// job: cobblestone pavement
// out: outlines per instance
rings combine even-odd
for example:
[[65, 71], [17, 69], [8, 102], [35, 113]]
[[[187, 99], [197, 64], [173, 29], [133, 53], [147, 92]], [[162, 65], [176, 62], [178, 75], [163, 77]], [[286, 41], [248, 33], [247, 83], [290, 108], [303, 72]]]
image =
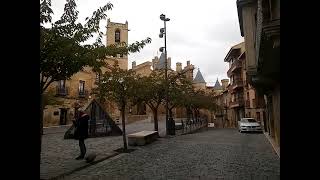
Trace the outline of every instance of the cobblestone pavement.
[[234, 129], [209, 129], [197, 133], [180, 136], [173, 138], [161, 138], [157, 141], [149, 145], [141, 147], [129, 154], [122, 154], [72, 174], [64, 178], [77, 180], [90, 179], [153, 179], [233, 179], [280, 179], [280, 160], [273, 150], [271, 145], [263, 134], [241, 134]]
[[[48, 179], [71, 171], [77, 168], [87, 165], [85, 161], [74, 160], [80, 153], [78, 141], [70, 139], [67, 140], [63, 139], [64, 134], [67, 130], [69, 126], [63, 126], [59, 127], [49, 128], [44, 128], [44, 133], [42, 141], [42, 157], [40, 167], [40, 179]], [[110, 137], [89, 138], [85, 142], [87, 149], [87, 153], [93, 152], [97, 154], [96, 160], [102, 159], [115, 153], [114, 150], [123, 147], [122, 136], [108, 136]], [[140, 121], [126, 125], [126, 130], [128, 134], [144, 130], [153, 130], [153, 123], [146, 121]], [[160, 132], [165, 132], [165, 121], [159, 121], [159, 128]]]

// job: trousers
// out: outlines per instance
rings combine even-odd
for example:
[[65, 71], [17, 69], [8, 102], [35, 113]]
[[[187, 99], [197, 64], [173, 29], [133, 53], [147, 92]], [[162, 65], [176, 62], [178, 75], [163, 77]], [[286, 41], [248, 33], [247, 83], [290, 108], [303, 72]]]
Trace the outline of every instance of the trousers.
[[84, 139], [79, 139], [79, 144], [81, 155], [80, 156], [84, 157], [86, 153], [86, 147], [84, 141]]

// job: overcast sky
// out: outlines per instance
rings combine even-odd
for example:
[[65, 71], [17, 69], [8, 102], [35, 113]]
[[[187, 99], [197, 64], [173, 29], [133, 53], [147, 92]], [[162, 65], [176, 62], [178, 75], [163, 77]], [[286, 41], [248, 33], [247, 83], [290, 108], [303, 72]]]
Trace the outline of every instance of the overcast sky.
[[[188, 59], [192, 64], [202, 72], [204, 78], [208, 85], [213, 85], [217, 78], [220, 80], [227, 77], [228, 64], [224, 62], [224, 57], [230, 49], [230, 47], [243, 41], [240, 32], [237, 14], [236, 0], [199, 0], [197, 1], [187, 0], [113, 0], [109, 1], [99, 0], [76, 0], [78, 6], [80, 22], [91, 15], [94, 10], [110, 1], [114, 5], [112, 10], [107, 12], [108, 17], [113, 22], [125, 23], [127, 19], [129, 26], [129, 43], [142, 40], [148, 37], [152, 38], [152, 43], [148, 45], [139, 53], [129, 55], [129, 68], [131, 68], [131, 62], [135, 61], [139, 64], [148, 61], [152, 61], [152, 58], [157, 55], [158, 48], [164, 45], [164, 39], [159, 39], [159, 30], [163, 25], [163, 21], [159, 20], [159, 15], [163, 13], [171, 20], [167, 24], [167, 46], [168, 56], [171, 57], [172, 65], [171, 67], [175, 69], [176, 62], [181, 62], [184, 68]], [[54, 12], [53, 21], [58, 20], [63, 12], [65, 0], [52, 0], [52, 7]], [[106, 20], [101, 22], [102, 31], [106, 32]]]

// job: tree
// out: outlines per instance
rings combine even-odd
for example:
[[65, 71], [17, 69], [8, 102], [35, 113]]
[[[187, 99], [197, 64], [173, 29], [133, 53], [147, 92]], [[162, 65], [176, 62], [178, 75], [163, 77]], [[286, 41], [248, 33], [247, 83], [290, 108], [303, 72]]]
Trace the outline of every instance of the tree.
[[140, 77], [139, 81], [137, 82], [135, 90], [137, 90], [135, 98], [135, 104], [143, 102], [152, 110], [153, 117], [154, 123], [154, 130], [158, 132], [158, 110], [161, 104], [165, 104], [165, 98], [166, 86], [169, 90], [168, 93], [169, 99], [168, 104], [169, 116], [172, 117], [172, 109], [176, 107], [181, 105], [184, 100], [185, 96], [185, 90], [188, 86], [192, 88], [191, 82], [184, 75], [190, 70], [186, 70], [179, 72], [172, 72], [168, 74], [168, 87], [164, 77], [165, 73], [163, 69], [159, 70], [155, 70], [148, 76], [144, 77]]
[[43, 94], [43, 102], [44, 106], [49, 105], [62, 105], [63, 103], [63, 101], [56, 98], [55, 96], [55, 92], [52, 90], [48, 90], [47, 92]]
[[192, 89], [192, 82], [188, 79], [186, 78], [185, 73], [189, 71], [187, 70], [188, 71], [184, 71], [177, 73], [170, 73], [168, 79], [169, 79], [168, 98], [168, 103], [169, 117], [173, 118], [173, 114], [172, 112], [173, 108], [178, 107], [183, 107], [184, 105], [184, 103], [188, 93], [187, 89]]
[[189, 122], [190, 118], [193, 120], [198, 120], [200, 117], [200, 109], [205, 109], [211, 111], [215, 111], [218, 107], [218, 106], [215, 102], [213, 95], [209, 93], [205, 93], [205, 91], [201, 90], [197, 90], [192, 87], [192, 86], [189, 81], [189, 85], [185, 86], [183, 93], [185, 98], [184, 97], [184, 101], [181, 101], [180, 106], [185, 108], [187, 112], [187, 118]]
[[138, 84], [137, 82], [138, 87], [136, 88], [138, 92], [136, 94], [136, 102], [145, 102], [145, 103], [152, 111], [154, 123], [154, 130], [158, 132], [158, 109], [165, 97], [165, 85], [164, 72], [159, 70], [154, 70], [149, 76], [143, 77], [140, 78]]
[[202, 90], [196, 90], [191, 93], [191, 102], [190, 106], [194, 116], [197, 121], [200, 117], [200, 109], [205, 109], [211, 111], [209, 112], [216, 110], [218, 107], [218, 105], [216, 104], [212, 94], [206, 92]]
[[[41, 142], [43, 131], [43, 94], [49, 86], [51, 84], [56, 81], [69, 79], [71, 76], [80, 71], [85, 67], [88, 66], [92, 67], [94, 71], [100, 71], [100, 67], [106, 65], [105, 60], [106, 56], [115, 56], [118, 54], [126, 54], [137, 52], [147, 44], [151, 42], [150, 38], [128, 45], [122, 42], [118, 44], [106, 46], [102, 44], [102, 33], [99, 27], [100, 21], [106, 19], [106, 12], [114, 7], [112, 4], [108, 3], [94, 11], [91, 17], [87, 17], [84, 24], [77, 22], [79, 13], [76, 9], [77, 6], [74, 0], [66, 0], [64, 12], [59, 20], [51, 24], [52, 19], [51, 14], [53, 14], [51, 7], [51, 0], [40, 0], [40, 160], [41, 158]], [[96, 41], [91, 44], [84, 44], [95, 35], [97, 35]], [[49, 23], [51, 23], [49, 28], [44, 26]]]
[[179, 106], [182, 107], [184, 107], [186, 110], [187, 116], [187, 120], [190, 121], [190, 118], [193, 119], [192, 107], [191, 109], [193, 102], [194, 104], [194, 99], [193, 97], [195, 92], [193, 86], [192, 87], [192, 82], [189, 80], [187, 80], [183, 83], [185, 83], [184, 88], [182, 92], [183, 96], [183, 100], [179, 102]]
[[125, 109], [129, 102], [133, 101], [132, 99], [135, 97], [133, 93], [135, 88], [136, 80], [137, 82], [134, 71], [130, 70], [124, 70], [119, 68], [118, 63], [115, 63], [113, 67], [109, 68], [110, 69], [103, 74], [102, 74], [100, 82], [98, 84], [98, 88], [95, 90], [98, 95], [98, 97], [101, 102], [105, 102], [108, 100], [115, 103], [120, 111], [122, 120], [123, 138], [124, 147], [124, 151], [128, 150], [127, 149], [126, 133], [125, 126]]

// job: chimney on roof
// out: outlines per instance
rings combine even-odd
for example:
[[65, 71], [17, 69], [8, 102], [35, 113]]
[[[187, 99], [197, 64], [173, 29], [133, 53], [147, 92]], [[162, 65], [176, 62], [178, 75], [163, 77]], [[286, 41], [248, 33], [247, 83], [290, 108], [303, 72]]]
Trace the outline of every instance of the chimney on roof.
[[178, 72], [182, 70], [182, 63], [178, 62], [176, 64], [176, 71]]
[[132, 68], [133, 70], [136, 66], [136, 61], [133, 61], [132, 64]]
[[222, 79], [221, 82], [223, 89], [224, 90], [225, 90], [229, 83], [229, 79]]

